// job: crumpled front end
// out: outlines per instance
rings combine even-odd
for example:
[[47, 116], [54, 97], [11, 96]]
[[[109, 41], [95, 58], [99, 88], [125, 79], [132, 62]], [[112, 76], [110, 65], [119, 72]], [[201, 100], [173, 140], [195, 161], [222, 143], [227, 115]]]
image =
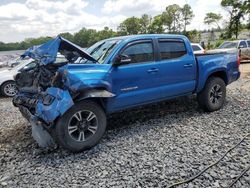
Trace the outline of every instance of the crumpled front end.
[[[32, 125], [32, 135], [41, 147], [46, 147], [54, 143], [50, 134], [51, 130], [57, 119], [61, 116], [74, 105], [73, 99], [77, 96], [77, 88], [74, 90], [71, 89], [72, 87], [70, 79], [65, 73], [67, 72], [67, 64], [78, 57], [86, 58], [87, 60], [96, 61], [84, 51], [81, 51], [80, 47], [79, 47], [60, 37], [59, 37], [40, 46], [33, 47], [27, 50], [23, 55], [33, 58], [36, 63], [36, 66], [29, 69], [24, 70], [18, 74], [17, 74], [15, 79], [19, 92], [13, 99], [14, 106], [19, 107], [22, 114]], [[67, 62], [55, 63], [58, 52], [66, 56]], [[78, 80], [79, 87], [85, 84], [79, 84], [81, 80]], [[74, 83], [78, 81], [75, 79]]]

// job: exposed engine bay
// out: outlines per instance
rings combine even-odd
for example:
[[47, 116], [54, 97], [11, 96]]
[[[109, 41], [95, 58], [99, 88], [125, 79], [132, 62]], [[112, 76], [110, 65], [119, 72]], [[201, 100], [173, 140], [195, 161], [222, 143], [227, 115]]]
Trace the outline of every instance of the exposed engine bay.
[[[13, 99], [14, 106], [19, 107], [22, 114], [32, 125], [32, 135], [39, 144], [40, 146], [45, 147], [52, 143], [52, 139], [46, 130], [46, 129], [53, 125], [54, 121], [61, 115], [65, 113], [74, 103], [73, 100], [79, 93], [72, 87], [78, 81], [73, 79], [67, 74], [67, 66], [69, 63], [73, 63], [77, 60], [97, 62], [94, 59], [79, 47], [63, 38], [58, 37], [40, 46], [35, 46], [30, 48], [22, 55], [23, 57], [27, 56], [33, 59], [36, 64], [34, 67], [23, 70], [15, 76], [15, 80], [19, 92]], [[64, 61], [60, 62], [56, 62], [59, 54]]]

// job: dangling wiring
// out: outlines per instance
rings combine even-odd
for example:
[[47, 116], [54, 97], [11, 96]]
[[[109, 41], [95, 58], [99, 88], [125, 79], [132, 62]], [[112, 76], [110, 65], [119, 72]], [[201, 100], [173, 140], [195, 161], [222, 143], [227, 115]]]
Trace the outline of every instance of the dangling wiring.
[[[167, 187], [169, 188], [173, 188], [177, 186], [189, 183], [193, 181], [203, 174], [204, 173], [209, 169], [214, 166], [218, 164], [225, 156], [238, 146], [249, 137], [250, 137], [250, 133], [247, 133], [238, 143], [226, 151], [226, 152], [223, 156], [213, 163], [209, 165], [197, 174], [190, 178], [186, 180], [180, 181], [169, 186]], [[232, 183], [231, 183], [229, 187], [232, 187], [248, 170], [250, 170], [250, 165], [243, 171], [242, 172]]]

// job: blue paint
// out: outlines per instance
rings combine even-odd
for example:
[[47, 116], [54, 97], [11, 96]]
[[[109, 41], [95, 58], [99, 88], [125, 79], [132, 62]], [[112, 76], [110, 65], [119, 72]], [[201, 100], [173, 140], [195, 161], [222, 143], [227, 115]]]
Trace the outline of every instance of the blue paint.
[[[226, 83], [228, 84], [238, 79], [240, 75], [239, 68], [237, 64], [237, 53], [229, 54], [219, 54], [198, 56], [194, 56], [192, 48], [189, 41], [185, 36], [179, 35], [164, 35], [155, 34], [151, 35], [139, 35], [118, 37], [114, 40], [120, 40], [111, 52], [106, 58], [102, 64], [95, 63], [89, 64], [68, 64], [62, 67], [58, 70], [63, 76], [64, 90], [56, 88], [48, 88], [46, 93], [56, 97], [51, 105], [47, 106], [40, 101], [37, 106], [36, 115], [48, 123], [52, 122], [58, 117], [62, 115], [74, 104], [69, 92], [80, 93], [92, 88], [104, 89], [114, 94], [116, 97], [105, 98], [104, 103], [104, 107], [107, 113], [111, 113], [120, 110], [153, 102], [174, 98], [180, 96], [185, 96], [200, 92], [204, 88], [207, 78], [212, 74], [221, 70], [226, 76]], [[126, 64], [119, 66], [113, 66], [115, 58], [126, 45], [141, 40], [148, 40], [152, 41], [154, 52], [154, 58], [152, 62], [148, 62], [132, 64]], [[161, 60], [160, 57], [158, 39], [176, 40], [180, 40], [184, 42], [187, 53], [181, 57], [174, 59]], [[28, 56], [46, 54], [51, 56], [42, 60], [42, 64], [46, 64], [53, 63], [51, 58], [57, 54], [58, 44], [60, 49], [62, 38], [58, 37], [52, 41], [40, 46], [25, 52]], [[82, 55], [88, 59], [95, 61], [87, 52], [82, 51]], [[66, 40], [67, 44], [73, 45], [76, 49], [80, 50], [78, 47]], [[159, 70], [153, 74], [148, 72], [153, 69]], [[190, 64], [190, 68], [185, 66]], [[113, 38], [106, 40], [113, 40]]]
[[56, 37], [56, 38], [47, 42], [43, 44], [38, 46], [34, 46], [25, 51], [22, 57], [28, 56], [34, 59], [39, 60], [39, 63], [43, 65], [46, 65], [54, 62], [56, 59], [59, 47], [61, 42], [61, 38], [60, 37]]
[[51, 123], [58, 117], [65, 113], [74, 103], [68, 91], [69, 90], [64, 90], [57, 88], [52, 87], [48, 88], [44, 94], [44, 96], [49, 95], [53, 96], [54, 98], [52, 104], [48, 105], [44, 105], [42, 99], [40, 100], [39, 101], [36, 108], [36, 116], [37, 116], [42, 119], [47, 123]]
[[22, 57], [28, 56], [38, 61], [40, 65], [47, 65], [55, 62], [57, 55], [60, 50], [64, 50], [64, 48], [73, 50], [79, 53], [80, 56], [94, 62], [96, 62], [96, 60], [92, 57], [80, 47], [73, 43], [59, 36], [58, 37], [43, 44], [42, 45], [34, 46], [26, 50], [21, 56]]

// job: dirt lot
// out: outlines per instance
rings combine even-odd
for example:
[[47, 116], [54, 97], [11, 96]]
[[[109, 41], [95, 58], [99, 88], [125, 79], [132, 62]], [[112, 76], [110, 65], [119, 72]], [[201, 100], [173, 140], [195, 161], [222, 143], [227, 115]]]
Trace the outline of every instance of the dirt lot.
[[[250, 130], [250, 64], [241, 65], [242, 78], [227, 88], [227, 100], [223, 109], [212, 113], [205, 113], [198, 107], [195, 97], [185, 97], [115, 114], [108, 118], [108, 129], [100, 144], [88, 151], [77, 154], [70, 153], [59, 148], [43, 149], [39, 148], [32, 138], [30, 126], [22, 117], [17, 109], [12, 106], [10, 98], [0, 98], [0, 186], [13, 187], [166, 187], [178, 181], [186, 179], [196, 174], [206, 166], [217, 160], [231, 147], [240, 141]], [[228, 187], [244, 169], [250, 165], [250, 138], [248, 138], [231, 151], [219, 164], [213, 167], [192, 182], [178, 187], [204, 187], [209, 188]], [[232, 187], [245, 188], [250, 188], [250, 170]]]
[[240, 68], [241, 74], [242, 72], [242, 77], [250, 78], [250, 63], [243, 63], [245, 64], [241, 64]]
[[[245, 78], [250, 80], [250, 63], [244, 63], [246, 64], [242, 64], [240, 67], [240, 69], [242, 76], [242, 78]], [[244, 88], [245, 89], [249, 91], [250, 89], [250, 83], [248, 82], [243, 86]]]

